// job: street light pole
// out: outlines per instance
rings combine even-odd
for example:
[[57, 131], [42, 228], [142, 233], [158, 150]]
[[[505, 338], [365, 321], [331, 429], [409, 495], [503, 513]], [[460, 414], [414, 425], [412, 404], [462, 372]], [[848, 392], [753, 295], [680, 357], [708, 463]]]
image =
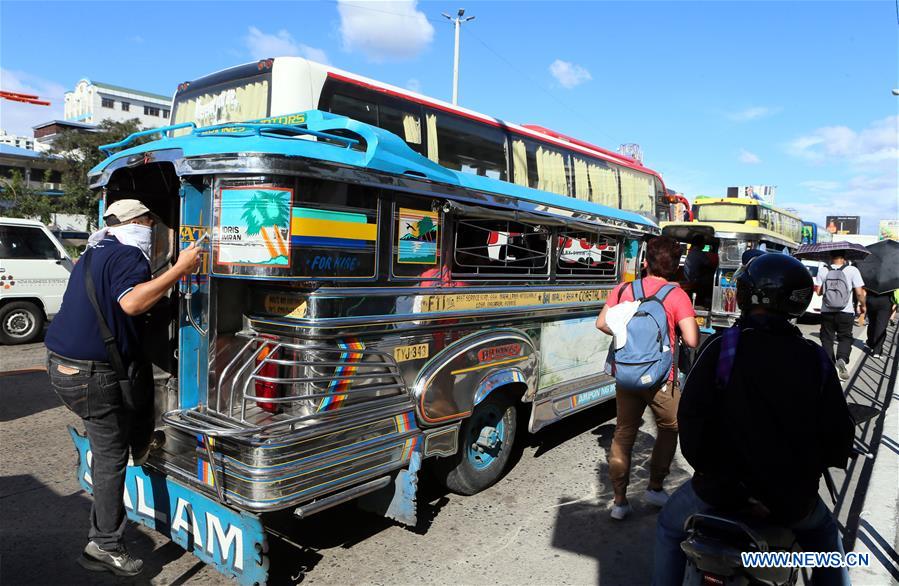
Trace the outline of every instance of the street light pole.
[[452, 101], [453, 105], [458, 105], [458, 90], [459, 68], [460, 46], [460, 34], [461, 24], [475, 19], [475, 16], [464, 17], [465, 9], [459, 9], [457, 16], [454, 18], [443, 12], [442, 16], [454, 23], [455, 34], [454, 55], [453, 80], [453, 88]]

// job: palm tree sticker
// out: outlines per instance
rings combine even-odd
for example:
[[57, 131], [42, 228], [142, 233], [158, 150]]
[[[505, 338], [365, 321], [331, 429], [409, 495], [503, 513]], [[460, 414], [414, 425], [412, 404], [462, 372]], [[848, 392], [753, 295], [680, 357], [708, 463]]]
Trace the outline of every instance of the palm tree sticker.
[[219, 262], [234, 264], [274, 265], [289, 266], [290, 258], [289, 235], [290, 231], [292, 190], [284, 188], [254, 188], [223, 188], [221, 194], [221, 216], [219, 240]]
[[437, 260], [438, 225], [438, 216], [437, 212], [400, 208], [399, 219], [399, 229], [397, 248], [397, 262], [401, 263], [422, 264], [436, 264]]

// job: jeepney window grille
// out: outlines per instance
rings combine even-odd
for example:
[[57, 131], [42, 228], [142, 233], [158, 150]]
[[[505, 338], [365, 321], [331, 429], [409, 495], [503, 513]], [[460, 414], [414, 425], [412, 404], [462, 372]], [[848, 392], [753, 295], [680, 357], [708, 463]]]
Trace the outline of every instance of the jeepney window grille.
[[600, 280], [617, 281], [618, 275], [619, 243], [617, 239], [583, 231], [577, 232], [560, 232], [557, 237], [558, 249], [556, 273], [559, 278], [588, 278], [592, 280]]
[[455, 224], [455, 238], [453, 274], [470, 277], [499, 275], [506, 276], [548, 276], [549, 237], [546, 230], [536, 226], [512, 221], [468, 218], [459, 218]]

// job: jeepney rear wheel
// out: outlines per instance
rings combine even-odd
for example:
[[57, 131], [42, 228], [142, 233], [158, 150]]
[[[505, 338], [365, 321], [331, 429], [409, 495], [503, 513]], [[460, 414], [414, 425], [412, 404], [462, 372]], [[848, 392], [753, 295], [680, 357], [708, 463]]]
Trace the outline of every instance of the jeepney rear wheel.
[[514, 399], [506, 394], [495, 392], [477, 406], [461, 426], [459, 440], [459, 449], [454, 456], [438, 460], [438, 469], [443, 477], [445, 487], [456, 494], [473, 495], [491, 486], [501, 478], [509, 462], [517, 430], [517, 412]]

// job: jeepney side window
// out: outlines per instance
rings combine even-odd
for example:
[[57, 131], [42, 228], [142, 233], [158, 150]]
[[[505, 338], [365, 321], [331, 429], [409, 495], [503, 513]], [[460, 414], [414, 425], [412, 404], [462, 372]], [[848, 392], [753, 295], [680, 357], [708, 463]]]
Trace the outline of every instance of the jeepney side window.
[[213, 235], [214, 269], [215, 273], [276, 278], [337, 279], [370, 279], [376, 276], [377, 231], [379, 196], [379, 189], [338, 182], [303, 178], [261, 176], [221, 180], [216, 190]]
[[[392, 209], [392, 248], [391, 263], [393, 276], [443, 282], [447, 281], [441, 262], [441, 240], [443, 235], [441, 211], [432, 209], [433, 199], [396, 194]], [[441, 283], [435, 282], [434, 287]]]
[[549, 276], [549, 237], [548, 230], [537, 226], [512, 221], [463, 217], [454, 221], [454, 249], [452, 274], [469, 278], [497, 276]]
[[556, 275], [560, 278], [577, 278], [593, 280], [617, 281], [618, 277], [619, 245], [618, 239], [611, 237], [583, 231], [560, 231], [557, 236], [558, 248], [558, 255], [556, 261]]

